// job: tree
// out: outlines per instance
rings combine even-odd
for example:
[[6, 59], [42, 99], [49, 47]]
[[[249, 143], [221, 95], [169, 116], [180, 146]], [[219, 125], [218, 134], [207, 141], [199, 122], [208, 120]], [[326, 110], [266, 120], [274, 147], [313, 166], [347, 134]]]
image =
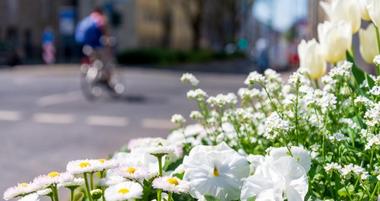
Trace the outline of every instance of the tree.
[[162, 13], [163, 11], [162, 19], [163, 33], [162, 42], [162, 46], [165, 48], [170, 48], [171, 45], [172, 31], [173, 15], [172, 4], [171, 0], [162, 0], [161, 4], [162, 6]]
[[200, 48], [201, 44], [202, 32], [203, 19], [203, 15], [205, 4], [207, 0], [181, 0], [181, 2], [185, 15], [186, 15], [192, 30], [192, 49], [196, 50]]

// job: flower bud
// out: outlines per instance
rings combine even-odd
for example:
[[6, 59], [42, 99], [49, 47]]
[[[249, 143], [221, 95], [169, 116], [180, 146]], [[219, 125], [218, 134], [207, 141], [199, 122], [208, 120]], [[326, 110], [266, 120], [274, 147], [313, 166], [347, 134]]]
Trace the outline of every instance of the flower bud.
[[380, 1], [378, 0], [368, 0], [368, 1], [367, 7], [368, 13], [373, 23], [378, 27], [380, 27]]
[[351, 25], [352, 31], [352, 33], [356, 33], [360, 28], [361, 23], [362, 9], [360, 2], [357, 0], [331, 0], [330, 3], [325, 2], [321, 2], [321, 6], [331, 21], [343, 21], [347, 22]]
[[326, 21], [323, 23], [318, 25], [318, 37], [320, 42], [321, 50], [323, 56], [325, 60], [331, 63], [336, 63], [345, 59], [346, 51], [351, 48], [352, 40], [352, 35], [351, 28], [350, 24], [344, 21]]
[[375, 56], [377, 56], [379, 53], [378, 47], [374, 44], [377, 44], [376, 33], [376, 29], [374, 25], [372, 24], [371, 24], [366, 28], [368, 29], [362, 29], [359, 31], [360, 45], [360, 52], [362, 56], [363, 59], [368, 63], [373, 63]]
[[300, 68], [301, 68], [305, 69], [308, 73], [311, 79], [318, 79], [324, 75], [326, 71], [326, 63], [322, 56], [320, 49], [320, 46], [315, 39], [312, 40], [307, 42], [304, 40], [299, 44], [298, 49], [298, 53], [300, 60]]

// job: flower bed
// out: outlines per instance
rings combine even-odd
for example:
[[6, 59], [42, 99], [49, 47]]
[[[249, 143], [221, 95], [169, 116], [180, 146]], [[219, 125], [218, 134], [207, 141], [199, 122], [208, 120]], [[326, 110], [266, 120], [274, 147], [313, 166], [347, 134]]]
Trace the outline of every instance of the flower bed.
[[[172, 116], [172, 122], [178, 126], [167, 138], [144, 138], [131, 140], [128, 145], [109, 159], [85, 160], [72, 161], [67, 164], [66, 172], [53, 172], [38, 177], [29, 183], [21, 183], [8, 189], [4, 194], [4, 199], [36, 200], [42, 196], [48, 196], [53, 201], [59, 201], [58, 188], [68, 188], [72, 201], [86, 200], [90, 201], [101, 200], [113, 201], [132, 200], [156, 200], [160, 201], [203, 200], [213, 201], [248, 200], [264, 201], [339, 200], [378, 200], [380, 193], [380, 164], [379, 160], [380, 136], [380, 56], [380, 38], [378, 28], [374, 25], [379, 25], [380, 1], [370, 0], [365, 9], [375, 24], [369, 28], [372, 34], [361, 39], [362, 46], [369, 37], [374, 37], [379, 47], [374, 49], [372, 47], [361, 48], [361, 53], [367, 60], [376, 64], [377, 76], [367, 74], [356, 65], [351, 49], [351, 35], [357, 31], [355, 21], [350, 21], [361, 8], [355, 4], [360, 1], [348, 0], [335, 0], [330, 4], [323, 4], [332, 20], [319, 25], [320, 43], [313, 40], [301, 43], [299, 47], [301, 66], [287, 81], [283, 81], [278, 73], [269, 69], [263, 74], [252, 72], [244, 82], [246, 87], [238, 90], [238, 97], [233, 93], [210, 96], [198, 87], [199, 81], [191, 74], [184, 74], [180, 80], [193, 88], [187, 93], [187, 98], [197, 103], [199, 109], [190, 113], [190, 118], [197, 123], [187, 125], [185, 118], [177, 114]], [[326, 75], [326, 61], [335, 64]], [[346, 11], [352, 15], [334, 15]], [[342, 16], [350, 18], [342, 21]], [[340, 4], [342, 10], [337, 10]]]

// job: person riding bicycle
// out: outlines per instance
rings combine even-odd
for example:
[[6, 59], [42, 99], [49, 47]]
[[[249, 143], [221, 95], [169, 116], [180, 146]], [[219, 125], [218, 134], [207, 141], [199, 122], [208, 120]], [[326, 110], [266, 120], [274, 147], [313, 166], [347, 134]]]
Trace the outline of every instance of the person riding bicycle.
[[96, 80], [104, 83], [107, 87], [109, 89], [118, 94], [122, 93], [124, 89], [123, 86], [113, 80], [113, 69], [114, 65], [112, 52], [111, 41], [108, 35], [107, 30], [107, 23], [106, 16], [100, 8], [96, 8], [86, 17], [80, 22], [76, 30], [75, 37], [76, 41], [83, 47], [82, 50], [85, 57], [87, 63], [91, 65], [96, 65], [102, 72], [102, 76], [101, 80]]

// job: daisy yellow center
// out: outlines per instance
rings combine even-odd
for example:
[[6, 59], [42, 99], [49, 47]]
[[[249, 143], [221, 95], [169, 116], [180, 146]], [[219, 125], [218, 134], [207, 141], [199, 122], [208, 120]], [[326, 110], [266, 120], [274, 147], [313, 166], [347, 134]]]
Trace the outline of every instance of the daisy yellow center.
[[136, 168], [132, 167], [128, 167], [125, 171], [129, 173], [130, 174], [134, 174], [136, 172]]
[[24, 183], [26, 182], [18, 184], [19, 187], [27, 187], [28, 185], [28, 183]]
[[51, 171], [53, 172], [48, 173], [48, 176], [52, 178], [56, 177], [60, 175], [60, 173], [55, 171]]
[[104, 159], [99, 159], [98, 161], [102, 164], [103, 164], [107, 161]]
[[167, 181], [169, 183], [176, 186], [180, 184], [179, 183], [178, 179], [174, 178], [168, 178]]
[[217, 177], [217, 176], [221, 175], [219, 173], [219, 169], [218, 171], [217, 167], [214, 167], [213, 172], [213, 176]]
[[91, 166], [91, 164], [89, 162], [85, 161], [83, 163], [82, 161], [79, 165], [80, 168], [85, 168]]
[[129, 189], [127, 188], [120, 188], [118, 191], [119, 194], [124, 194], [122, 195], [129, 193]]

